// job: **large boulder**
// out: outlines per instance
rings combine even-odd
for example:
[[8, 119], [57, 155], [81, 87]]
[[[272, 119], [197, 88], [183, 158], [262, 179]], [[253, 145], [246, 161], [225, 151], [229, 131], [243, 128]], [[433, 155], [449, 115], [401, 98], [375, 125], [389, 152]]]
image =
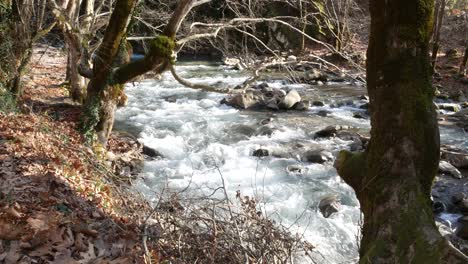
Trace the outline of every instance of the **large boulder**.
[[337, 196], [331, 195], [329, 196], [323, 197], [319, 203], [319, 209], [323, 216], [326, 218], [330, 217], [332, 214], [338, 212], [341, 206], [340, 200], [339, 200]]
[[288, 109], [292, 108], [295, 104], [301, 101], [301, 97], [297, 91], [295, 90], [290, 90], [286, 95], [281, 101], [278, 106], [282, 109]]
[[237, 94], [230, 98], [231, 99], [224, 100], [221, 102], [238, 109], [246, 109], [254, 107], [260, 104], [260, 103], [262, 99], [261, 97], [250, 92], [243, 94]]

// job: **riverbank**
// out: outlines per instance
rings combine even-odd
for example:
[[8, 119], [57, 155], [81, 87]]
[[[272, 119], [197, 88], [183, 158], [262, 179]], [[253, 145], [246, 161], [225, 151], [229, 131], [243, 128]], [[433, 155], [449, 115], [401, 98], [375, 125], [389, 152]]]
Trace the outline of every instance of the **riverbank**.
[[[41, 263], [51, 261], [55, 263], [134, 263], [143, 263], [145, 251], [142, 245], [142, 233], [141, 226], [151, 208], [147, 201], [130, 189], [128, 175], [122, 175], [119, 170], [125, 162], [118, 158], [111, 162], [96, 149], [86, 144], [77, 129], [80, 113], [80, 107], [69, 101], [67, 91], [59, 84], [63, 82], [65, 67], [65, 58], [58, 49], [41, 47], [35, 50], [30, 71], [25, 78], [25, 94], [23, 102], [19, 106], [20, 112], [5, 114], [0, 114], [0, 259], [1, 263]], [[132, 146], [129, 141], [113, 135], [109, 150], [121, 157], [135, 152], [136, 145]], [[149, 253], [157, 256], [156, 244], [148, 242]], [[138, 159], [138, 155], [132, 155], [127, 158]]]
[[0, 261], [7, 263], [31, 263], [51, 261], [57, 263], [149, 263], [158, 263], [162, 261], [211, 262], [219, 263], [229, 261], [233, 263], [243, 262], [247, 257], [254, 262], [258, 259], [290, 259], [292, 252], [300, 252], [305, 257], [314, 247], [279, 224], [272, 221], [257, 211], [255, 201], [244, 195], [213, 200], [209, 197], [189, 199], [182, 193], [169, 190], [154, 194], [160, 198], [151, 205], [147, 197], [143, 198], [133, 187], [132, 183], [140, 169], [143, 156], [151, 152], [128, 133], [112, 133], [107, 152], [97, 146], [89, 145], [78, 131], [80, 116], [80, 106], [68, 100], [68, 91], [63, 85], [65, 70], [65, 58], [61, 50], [52, 47], [40, 46], [35, 49], [30, 71], [24, 79], [25, 89], [23, 100], [18, 106], [16, 112], [0, 115], [0, 178], [0, 203]]

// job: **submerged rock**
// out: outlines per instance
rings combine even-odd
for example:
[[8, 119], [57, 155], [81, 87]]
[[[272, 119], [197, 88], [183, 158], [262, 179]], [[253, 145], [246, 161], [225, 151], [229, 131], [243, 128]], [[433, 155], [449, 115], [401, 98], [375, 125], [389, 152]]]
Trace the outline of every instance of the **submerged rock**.
[[238, 134], [244, 135], [250, 137], [256, 134], [256, 129], [247, 125], [235, 125], [231, 127], [231, 129], [232, 131]]
[[286, 169], [287, 169], [287, 171], [294, 173], [299, 173], [299, 174], [303, 172], [304, 167], [298, 164], [293, 164], [295, 165], [288, 165]]
[[354, 118], [361, 119], [366, 119], [367, 117], [362, 113], [358, 112], [354, 112], [353, 115]]
[[150, 147], [144, 145], [142, 149], [143, 154], [149, 157], [155, 158], [156, 157], [162, 157], [163, 155], [158, 151]]
[[321, 199], [319, 203], [319, 209], [323, 216], [326, 218], [330, 217], [332, 214], [338, 212], [341, 206], [340, 200], [339, 200], [337, 196], [331, 195]]
[[327, 126], [327, 127], [323, 129], [316, 132], [314, 137], [317, 138], [327, 138], [335, 136], [337, 132], [337, 130], [335, 126]]
[[325, 105], [323, 102], [319, 101], [313, 101], [312, 104], [313, 106], [317, 106], [321, 107]]
[[266, 149], [258, 149], [254, 151], [252, 155], [256, 157], [264, 157], [269, 156], [269, 151]]
[[306, 151], [302, 156], [302, 160], [305, 161], [313, 163], [320, 163], [320, 164], [324, 163], [333, 159], [333, 156], [331, 152], [323, 150], [308, 150], [310, 151]]
[[256, 135], [265, 136], [271, 136], [273, 133], [274, 132], [272, 128], [268, 126], [262, 126], [257, 130]]
[[441, 201], [436, 201], [435, 203], [434, 201], [432, 205], [433, 211], [435, 214], [439, 214], [445, 211], [446, 207], [445, 207], [444, 203], [440, 202]]
[[323, 110], [321, 110], [316, 113], [318, 116], [325, 117], [329, 114], [331, 114], [331, 111]]
[[306, 100], [302, 100], [304, 101], [301, 101], [297, 103], [293, 106], [293, 109], [300, 111], [304, 111], [308, 110], [310, 106], [310, 102]]

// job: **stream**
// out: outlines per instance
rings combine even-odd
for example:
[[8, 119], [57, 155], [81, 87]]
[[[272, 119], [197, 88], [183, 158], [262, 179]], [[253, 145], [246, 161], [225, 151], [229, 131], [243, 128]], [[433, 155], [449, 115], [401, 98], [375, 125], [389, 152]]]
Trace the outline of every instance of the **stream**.
[[[136, 187], [150, 199], [167, 184], [175, 190], [184, 189], [189, 183], [191, 188], [208, 192], [222, 184], [218, 167], [226, 183], [228, 194], [234, 197], [237, 191], [255, 198], [263, 204], [265, 212], [271, 217], [301, 234], [316, 247], [313, 257], [318, 263], [355, 263], [357, 259], [359, 225], [361, 216], [358, 201], [352, 189], [341, 180], [330, 162], [320, 164], [301, 161], [299, 154], [305, 150], [324, 149], [336, 155], [339, 150], [349, 148], [351, 142], [335, 138], [314, 139], [315, 132], [329, 125], [348, 126], [362, 134], [368, 134], [370, 127], [369, 119], [354, 118], [353, 113], [366, 111], [357, 106], [358, 96], [365, 94], [365, 88], [357, 85], [333, 84], [318, 86], [292, 84], [279, 80], [268, 81], [269, 88], [296, 89], [304, 99], [323, 101], [325, 106], [312, 106], [306, 111], [293, 111], [281, 112], [238, 110], [219, 103], [225, 95], [200, 91], [186, 88], [175, 81], [169, 73], [164, 73], [161, 80], [146, 80], [126, 86], [126, 93], [129, 98], [128, 105], [117, 111], [115, 128], [135, 134], [143, 144], [156, 150], [164, 157], [145, 162], [141, 180], [137, 181]], [[196, 61], [178, 63], [177, 70], [179, 75], [191, 81], [223, 87], [232, 87], [243, 82], [248, 76], [217, 63]], [[318, 204], [322, 198], [330, 195], [337, 195], [341, 202], [340, 210], [326, 219], [318, 209]], [[455, 144], [466, 143], [457, 131], [442, 129], [442, 141]], [[253, 151], [261, 148], [268, 149], [270, 156], [261, 158], [252, 156]], [[287, 170], [289, 165], [301, 168], [300, 172]], [[337, 102], [352, 102], [356, 104], [342, 104], [335, 108]], [[322, 110], [329, 111], [327, 116], [317, 115]]]

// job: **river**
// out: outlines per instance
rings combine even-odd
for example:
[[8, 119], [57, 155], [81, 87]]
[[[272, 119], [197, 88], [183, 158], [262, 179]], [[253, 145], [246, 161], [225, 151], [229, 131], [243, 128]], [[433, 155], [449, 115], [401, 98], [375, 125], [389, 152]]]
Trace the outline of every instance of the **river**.
[[[368, 133], [370, 126], [369, 120], [354, 118], [353, 113], [366, 111], [357, 107], [359, 101], [358, 96], [366, 93], [364, 87], [358, 85], [336, 84], [317, 86], [290, 84], [284, 81], [274, 80], [268, 82], [270, 87], [285, 89], [295, 89], [306, 99], [323, 101], [326, 106], [312, 106], [306, 111], [271, 112], [263, 111], [241, 111], [219, 103], [225, 95], [200, 91], [186, 88], [176, 82], [169, 73], [165, 73], [161, 80], [147, 80], [127, 85], [126, 92], [129, 98], [128, 106], [118, 109], [116, 117], [116, 128], [134, 133], [142, 143], [160, 152], [164, 158], [145, 162], [142, 178], [135, 186], [150, 199], [167, 184], [175, 190], [184, 188], [190, 183], [190, 188], [209, 191], [221, 184], [220, 174], [215, 167], [219, 168], [225, 180], [229, 195], [234, 196], [237, 190], [258, 200], [268, 215], [285, 225], [292, 225], [292, 230], [300, 233], [316, 247], [313, 258], [320, 263], [355, 263], [357, 258], [359, 226], [361, 215], [358, 201], [352, 189], [341, 180], [330, 162], [322, 164], [303, 162], [299, 156], [301, 151], [312, 149], [323, 149], [335, 154], [341, 149], [348, 148], [351, 142], [336, 138], [326, 139], [314, 139], [315, 132], [329, 125], [347, 125], [364, 134]], [[216, 85], [220, 87], [232, 87], [243, 82], [247, 76], [220, 64], [205, 62], [186, 62], [178, 65], [177, 70], [181, 76], [191, 81]], [[341, 209], [327, 219], [317, 209], [319, 201], [327, 195], [337, 195], [341, 201]], [[270, 156], [261, 158], [252, 156], [252, 152], [260, 148], [268, 149]], [[447, 140], [454, 139], [452, 130], [442, 130], [442, 136]], [[302, 169], [301, 173], [291, 172], [287, 168], [292, 165], [299, 165]], [[352, 102], [356, 104], [336, 107], [338, 102]], [[330, 111], [326, 117], [316, 114], [322, 110]]]

